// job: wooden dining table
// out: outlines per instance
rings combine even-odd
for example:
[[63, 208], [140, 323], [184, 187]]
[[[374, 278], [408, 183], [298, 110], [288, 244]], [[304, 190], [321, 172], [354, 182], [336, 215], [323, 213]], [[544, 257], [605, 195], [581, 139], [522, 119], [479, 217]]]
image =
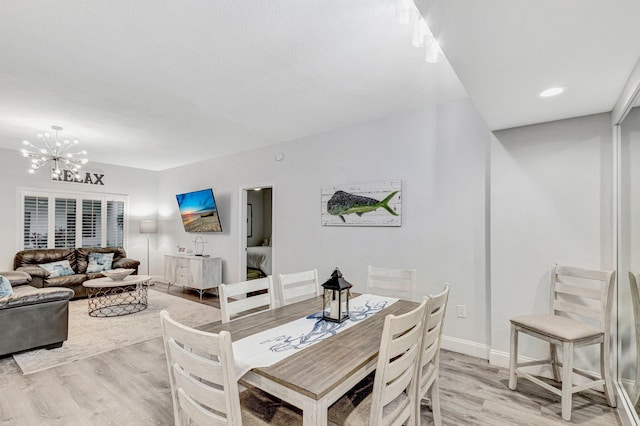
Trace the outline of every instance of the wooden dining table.
[[[417, 306], [416, 302], [400, 300], [353, 326], [322, 341], [303, 349], [271, 366], [254, 368], [239, 379], [241, 383], [259, 388], [303, 410], [303, 425], [326, 425], [328, 408], [332, 404], [371, 372], [375, 370], [385, 316], [389, 314], [401, 314], [409, 311]], [[218, 322], [199, 327], [203, 330], [216, 333], [225, 330], [231, 333], [232, 340], [236, 341], [255, 334], [296, 320], [322, 310], [322, 296], [240, 318], [224, 324]]]

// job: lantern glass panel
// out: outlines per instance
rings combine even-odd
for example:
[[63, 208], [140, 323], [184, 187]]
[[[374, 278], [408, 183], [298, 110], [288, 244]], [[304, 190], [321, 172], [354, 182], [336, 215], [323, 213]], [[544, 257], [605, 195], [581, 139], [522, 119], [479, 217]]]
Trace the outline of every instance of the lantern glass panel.
[[350, 290], [346, 289], [341, 291], [341, 312], [343, 317], [348, 317], [349, 315], [349, 291]]

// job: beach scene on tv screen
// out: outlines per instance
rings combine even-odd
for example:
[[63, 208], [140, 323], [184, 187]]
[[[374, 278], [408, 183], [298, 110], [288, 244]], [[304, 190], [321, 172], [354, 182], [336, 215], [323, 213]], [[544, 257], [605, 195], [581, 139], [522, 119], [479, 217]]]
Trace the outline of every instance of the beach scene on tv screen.
[[176, 195], [180, 211], [183, 224], [186, 232], [221, 232], [222, 230], [215, 202], [211, 190], [208, 189], [194, 192]]

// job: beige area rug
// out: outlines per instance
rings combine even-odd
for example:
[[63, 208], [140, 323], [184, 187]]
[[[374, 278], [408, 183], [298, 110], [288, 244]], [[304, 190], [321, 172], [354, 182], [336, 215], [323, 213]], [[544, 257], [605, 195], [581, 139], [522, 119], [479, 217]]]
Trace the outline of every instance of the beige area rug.
[[105, 318], [90, 317], [87, 312], [87, 299], [70, 301], [69, 314], [69, 336], [61, 348], [49, 350], [41, 349], [20, 353], [13, 356], [24, 374], [29, 374], [85, 358], [115, 349], [155, 338], [161, 336], [159, 312], [165, 308], [174, 319], [186, 325], [194, 327], [216, 321], [220, 319], [220, 312], [217, 308], [194, 302], [156, 290], [148, 289], [148, 308], [140, 312], [119, 317]]

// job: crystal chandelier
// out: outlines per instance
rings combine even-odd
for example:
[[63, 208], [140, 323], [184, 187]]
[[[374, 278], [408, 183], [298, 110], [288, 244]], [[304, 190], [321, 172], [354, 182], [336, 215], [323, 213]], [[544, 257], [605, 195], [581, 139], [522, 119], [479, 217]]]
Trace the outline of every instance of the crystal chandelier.
[[59, 126], [50, 126], [56, 132], [53, 136], [49, 133], [38, 133], [37, 137], [41, 140], [43, 147], [38, 147], [26, 140], [23, 141], [24, 148], [21, 151], [24, 157], [31, 158], [31, 165], [27, 172], [33, 174], [37, 170], [42, 167], [50, 164], [52, 169], [51, 173], [53, 177], [58, 177], [65, 171], [69, 171], [74, 177], [79, 178], [79, 172], [83, 165], [87, 163], [86, 151], [68, 152], [80, 142], [76, 139], [72, 141], [67, 139], [61, 140], [58, 139], [58, 133], [63, 128]]

